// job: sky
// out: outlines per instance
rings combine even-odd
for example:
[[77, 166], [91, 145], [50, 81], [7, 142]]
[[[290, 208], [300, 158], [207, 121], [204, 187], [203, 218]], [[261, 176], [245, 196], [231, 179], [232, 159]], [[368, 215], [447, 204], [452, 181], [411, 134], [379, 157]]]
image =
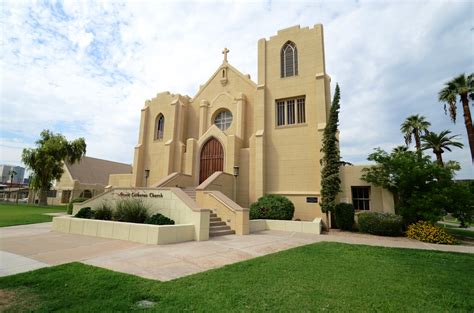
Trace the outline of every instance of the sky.
[[84, 136], [87, 144], [87, 155], [132, 164], [133, 149], [137, 142], [140, 110], [146, 101], [163, 91], [193, 96], [221, 64], [223, 47], [229, 48], [228, 62], [257, 81], [257, 40], [275, 35], [278, 30], [296, 25], [305, 27], [320, 23], [324, 26], [326, 69], [332, 80], [332, 90], [338, 82], [341, 88], [340, 141], [342, 160], [357, 164], [368, 164], [367, 157], [377, 146], [387, 150], [404, 143], [399, 126], [408, 115], [421, 114], [431, 122], [431, 131], [451, 130], [466, 147], [444, 153], [444, 159], [459, 161], [462, 169], [455, 178], [474, 178], [474, 168], [471, 162], [466, 133], [460, 106], [456, 124], [450, 122], [436, 96], [444, 83], [460, 73], [474, 73], [474, 1], [468, 1], [269, 1], [173, 1], [0, 1], [1, 43], [0, 54], [0, 164], [21, 165], [22, 148], [33, 147], [43, 128], [64, 134], [69, 140]]

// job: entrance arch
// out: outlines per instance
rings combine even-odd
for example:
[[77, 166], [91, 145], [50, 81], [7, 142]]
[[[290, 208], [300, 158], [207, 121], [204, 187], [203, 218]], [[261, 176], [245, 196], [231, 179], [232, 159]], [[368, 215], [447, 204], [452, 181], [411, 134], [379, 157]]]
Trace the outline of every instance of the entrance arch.
[[212, 137], [204, 144], [201, 151], [200, 160], [200, 171], [199, 182], [200, 184], [215, 172], [218, 171], [223, 171], [224, 161], [224, 150], [221, 144], [216, 138]]

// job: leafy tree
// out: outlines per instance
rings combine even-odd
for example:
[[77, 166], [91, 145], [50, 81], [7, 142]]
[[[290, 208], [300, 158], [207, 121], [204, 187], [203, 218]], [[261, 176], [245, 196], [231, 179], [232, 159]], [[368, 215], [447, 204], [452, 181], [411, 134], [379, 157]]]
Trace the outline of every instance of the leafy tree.
[[452, 132], [448, 130], [445, 130], [438, 134], [433, 132], [429, 132], [425, 135], [420, 138], [423, 142], [422, 146], [422, 150], [427, 150], [431, 148], [437, 159], [438, 164], [442, 167], [445, 167], [442, 159], [442, 155], [445, 150], [451, 151], [451, 147], [455, 147], [462, 148], [463, 144], [459, 142], [454, 140], [459, 136], [455, 135], [451, 136], [448, 135]]
[[321, 198], [322, 196], [321, 207], [322, 211], [326, 213], [327, 219], [329, 221], [329, 212], [334, 210], [336, 203], [336, 197], [340, 190], [340, 183], [341, 183], [339, 175], [341, 163], [337, 135], [339, 119], [340, 99], [340, 89], [337, 83], [328, 121], [324, 130], [322, 146], [321, 150], [323, 153], [322, 161], [321, 190]]
[[407, 147], [411, 144], [413, 136], [415, 142], [416, 150], [420, 152], [421, 146], [420, 138], [422, 132], [427, 133], [428, 128], [431, 124], [427, 121], [425, 117], [418, 115], [413, 115], [408, 117], [401, 125], [400, 129], [404, 136]]
[[385, 188], [393, 193], [397, 211], [403, 216], [406, 223], [409, 224], [421, 220], [437, 221], [444, 214], [446, 199], [445, 187], [450, 184], [453, 172], [456, 168], [450, 166], [440, 167], [436, 162], [432, 162], [428, 156], [424, 156], [420, 153], [409, 151], [388, 154], [379, 148], [369, 155], [368, 160], [376, 162], [374, 166], [363, 169], [362, 179], [377, 186]]
[[468, 182], [459, 182], [453, 183], [450, 187], [446, 189], [445, 193], [447, 201], [446, 206], [448, 212], [449, 212], [460, 221], [460, 227], [467, 227], [469, 223], [473, 221], [474, 215], [474, 181]]
[[86, 145], [85, 140], [81, 138], [68, 142], [64, 136], [60, 134], [55, 134], [48, 130], [43, 130], [40, 135], [40, 139], [36, 143], [37, 147], [33, 149], [24, 149], [22, 155], [22, 160], [25, 165], [32, 170], [33, 174], [30, 183], [31, 189], [40, 191], [40, 205], [47, 205], [47, 192], [51, 187], [52, 181], [60, 179], [63, 172], [63, 166], [65, 161], [72, 164], [80, 160], [86, 154]]
[[[474, 100], [474, 74], [467, 75], [461, 74], [446, 83], [443, 89], [439, 92], [439, 101], [444, 103], [444, 107], [445, 113], [450, 115], [452, 121], [455, 123], [457, 115], [457, 99], [459, 98], [462, 105], [465, 125], [468, 137], [472, 161], [474, 162], [474, 129], [469, 106], [469, 99]], [[448, 104], [448, 109], [446, 108], [446, 104]]]

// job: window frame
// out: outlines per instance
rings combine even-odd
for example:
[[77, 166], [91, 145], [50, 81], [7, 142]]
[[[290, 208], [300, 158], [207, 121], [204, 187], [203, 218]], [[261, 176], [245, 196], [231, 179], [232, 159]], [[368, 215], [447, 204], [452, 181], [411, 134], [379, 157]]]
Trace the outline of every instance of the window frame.
[[[351, 186], [351, 192], [352, 202], [355, 211], [370, 211], [371, 193], [371, 186]], [[365, 190], [367, 190], [367, 197], [364, 197]], [[362, 209], [360, 205], [358, 204], [362, 203]]]
[[[231, 111], [227, 109], [221, 109], [216, 112], [212, 121], [214, 125], [222, 131], [226, 131], [227, 130], [232, 126], [233, 120], [233, 115]], [[226, 114], [230, 115], [230, 122], [229, 120], [229, 116], [224, 116], [221, 122], [220, 120], [218, 125], [218, 119], [222, 114]], [[224, 127], [220, 127], [220, 125], [222, 126]], [[227, 124], [227, 127], [224, 126], [226, 126]]]
[[162, 141], [164, 138], [164, 130], [165, 118], [163, 114], [161, 113], [159, 113], [155, 121], [155, 130], [154, 139], [158, 141]]
[[275, 127], [278, 128], [305, 126], [306, 124], [306, 111], [305, 107], [306, 103], [306, 96], [298, 96], [289, 98], [275, 100]]
[[[291, 41], [288, 41], [282, 46], [280, 54], [281, 68], [281, 78], [291, 77], [296, 76], [298, 76], [298, 51], [297, 47], [295, 43]], [[292, 54], [290, 62], [292, 63], [290, 67], [288, 66], [287, 61], [288, 63], [287, 53], [292, 53]]]

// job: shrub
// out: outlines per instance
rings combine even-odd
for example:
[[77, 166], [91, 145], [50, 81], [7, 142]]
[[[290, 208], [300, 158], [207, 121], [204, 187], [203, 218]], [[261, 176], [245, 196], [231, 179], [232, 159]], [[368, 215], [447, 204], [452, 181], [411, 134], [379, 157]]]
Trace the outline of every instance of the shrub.
[[406, 233], [407, 237], [421, 241], [425, 242], [443, 244], [456, 244], [456, 239], [447, 232], [442, 228], [425, 221], [419, 221], [418, 223], [409, 225]]
[[85, 198], [74, 198], [76, 199], [72, 199], [68, 205], [67, 210], [67, 214], [72, 215], [73, 208], [73, 204], [76, 203], [84, 202], [84, 201], [89, 199]]
[[125, 199], [127, 200], [122, 200], [117, 203], [116, 209], [113, 215], [113, 219], [117, 221], [136, 223], [144, 223], [149, 216], [147, 207], [145, 207], [142, 201], [135, 199]]
[[337, 228], [341, 229], [342, 230], [352, 230], [352, 228], [354, 224], [354, 209], [352, 204], [346, 203], [338, 203], [335, 207], [335, 220]]
[[294, 206], [292, 202], [287, 198], [283, 196], [270, 194], [259, 198], [257, 202], [253, 203], [250, 207], [250, 219], [264, 219], [287, 220], [291, 220], [293, 216], [294, 212]]
[[173, 225], [175, 224], [174, 220], [170, 219], [167, 217], [159, 213], [157, 213], [153, 215], [146, 219], [145, 223], [147, 224], [162, 225]]
[[389, 236], [398, 236], [402, 234], [403, 220], [401, 216], [396, 215], [388, 213], [368, 212], [362, 212], [358, 214], [358, 222], [359, 230], [363, 232], [376, 235]]
[[94, 218], [94, 211], [89, 207], [83, 207], [85, 208], [81, 208], [77, 214], [76, 213], [75, 217], [80, 218], [90, 219]]
[[113, 213], [112, 210], [108, 205], [104, 203], [99, 208], [95, 210], [94, 218], [98, 220], [112, 220]]

